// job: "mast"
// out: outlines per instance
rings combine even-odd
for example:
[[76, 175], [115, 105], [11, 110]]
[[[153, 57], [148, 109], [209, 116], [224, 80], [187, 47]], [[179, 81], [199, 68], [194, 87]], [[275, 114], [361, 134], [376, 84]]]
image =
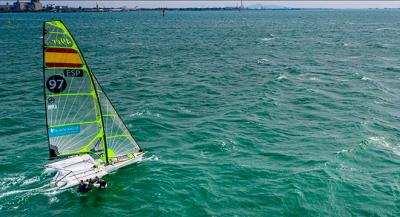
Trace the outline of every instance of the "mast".
[[[101, 143], [102, 142], [104, 149], [106, 164], [109, 164], [108, 153], [107, 143], [103, 117], [103, 115], [99, 99], [95, 83], [94, 82], [94, 75], [91, 71], [78, 44], [76, 43], [77, 48], [82, 57], [83, 61], [87, 68], [88, 73], [90, 78], [91, 86], [92, 84], [95, 94], [97, 107], [99, 111], [101, 124], [101, 129], [103, 134]], [[75, 42], [75, 40], [72, 34], [69, 30], [67, 26], [60, 20], [60, 21], [65, 27], [73, 39]]]
[[[43, 62], [42, 66], [43, 76], [43, 93], [45, 110], [46, 124], [46, 130], [48, 130], [48, 125], [47, 108], [46, 91], [46, 87], [45, 82], [46, 78], [45, 77], [45, 22], [43, 22], [42, 37], [42, 58]], [[50, 147], [50, 138], [48, 133], [46, 133], [48, 142], [49, 154], [49, 160], [53, 160], [55, 156], [54, 157], [55, 153], [52, 153], [52, 149]]]

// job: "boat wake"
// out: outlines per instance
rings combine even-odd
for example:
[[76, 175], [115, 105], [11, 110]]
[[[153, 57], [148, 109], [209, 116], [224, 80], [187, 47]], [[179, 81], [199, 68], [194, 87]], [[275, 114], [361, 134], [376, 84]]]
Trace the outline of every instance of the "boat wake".
[[55, 200], [54, 195], [59, 194], [67, 190], [60, 190], [59, 188], [50, 186], [50, 175], [48, 171], [43, 171], [42, 175], [31, 177], [20, 176], [18, 177], [10, 177], [0, 178], [1, 189], [0, 192], [0, 210], [2, 210], [6, 207], [10, 207], [17, 208], [26, 201], [30, 198], [36, 196], [40, 195], [44, 195], [48, 197], [50, 202]]
[[142, 161], [144, 162], [145, 161], [158, 161], [159, 159], [157, 156], [153, 155], [151, 156], [145, 158], [144, 157]]

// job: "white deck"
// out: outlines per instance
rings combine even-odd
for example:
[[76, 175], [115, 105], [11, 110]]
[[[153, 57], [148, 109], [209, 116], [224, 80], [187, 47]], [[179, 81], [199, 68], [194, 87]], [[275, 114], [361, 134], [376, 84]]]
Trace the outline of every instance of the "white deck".
[[[51, 182], [53, 184], [58, 187], [62, 189], [68, 188], [79, 184], [80, 180], [94, 179], [97, 175], [99, 178], [115, 170], [142, 160], [143, 153], [139, 153], [133, 158], [118, 162], [109, 164], [110, 165], [99, 164], [102, 160], [95, 160], [89, 155], [76, 156], [70, 158], [46, 165], [47, 168], [53, 169], [57, 171], [57, 173]], [[97, 164], [99, 166], [94, 166]]]

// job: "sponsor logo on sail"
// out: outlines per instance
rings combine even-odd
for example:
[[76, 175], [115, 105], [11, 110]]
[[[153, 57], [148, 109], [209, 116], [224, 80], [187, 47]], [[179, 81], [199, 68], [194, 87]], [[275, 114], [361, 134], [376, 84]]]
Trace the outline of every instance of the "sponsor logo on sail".
[[51, 128], [48, 129], [48, 133], [49, 137], [53, 137], [64, 136], [69, 135], [76, 134], [80, 133], [80, 125], [79, 124], [75, 125], [63, 126]]

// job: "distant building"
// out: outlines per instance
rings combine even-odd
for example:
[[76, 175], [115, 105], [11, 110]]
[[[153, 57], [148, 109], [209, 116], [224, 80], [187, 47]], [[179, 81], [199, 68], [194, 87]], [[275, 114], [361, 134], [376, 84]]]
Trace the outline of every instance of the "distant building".
[[11, 7], [12, 9], [11, 4], [10, 6], [7, 2], [6, 5], [0, 5], [0, 12], [6, 12], [11, 11]]
[[19, 2], [21, 1], [17, 0], [17, 2], [14, 2], [13, 5], [13, 11], [26, 11], [28, 7], [28, 3], [24, 2]]
[[29, 2], [28, 5], [28, 9], [31, 11], [39, 11], [43, 10], [43, 5], [38, 1], [40, 0], [31, 0], [30, 4]]
[[13, 5], [12, 10], [15, 11], [39, 11], [43, 10], [43, 5], [38, 1], [40, 0], [31, 0], [31, 2], [21, 2], [18, 0], [16, 1], [18, 2], [14, 2]]

